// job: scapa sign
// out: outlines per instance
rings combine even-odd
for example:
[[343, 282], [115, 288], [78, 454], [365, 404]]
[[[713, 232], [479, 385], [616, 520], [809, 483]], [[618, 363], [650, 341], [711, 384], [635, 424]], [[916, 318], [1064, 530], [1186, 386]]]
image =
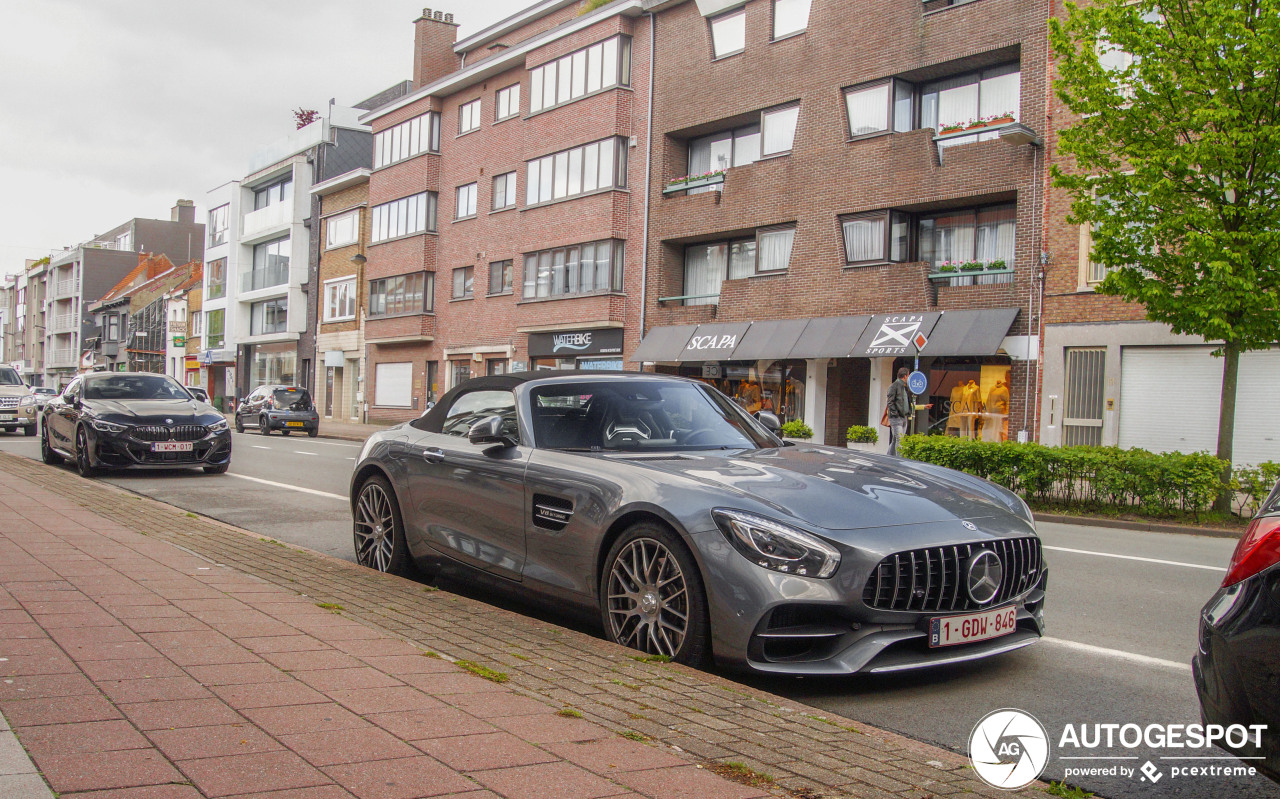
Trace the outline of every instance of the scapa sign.
[[737, 346], [738, 335], [724, 334], [726, 335], [715, 335], [695, 336], [690, 339], [686, 346], [686, 350], [698, 351], [726, 349], [732, 349]]

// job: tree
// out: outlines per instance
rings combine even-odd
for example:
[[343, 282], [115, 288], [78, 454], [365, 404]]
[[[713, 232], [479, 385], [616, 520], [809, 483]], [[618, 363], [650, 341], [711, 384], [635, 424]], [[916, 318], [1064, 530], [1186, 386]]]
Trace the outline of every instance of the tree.
[[[1224, 483], [1230, 478], [1240, 353], [1270, 346], [1280, 334], [1280, 0], [1172, 0], [1158, 5], [1152, 0], [1102, 0], [1084, 8], [1068, 2], [1065, 19], [1050, 21], [1050, 43], [1057, 61], [1056, 94], [1080, 118], [1060, 132], [1059, 150], [1075, 162], [1069, 171], [1053, 166], [1053, 181], [1073, 196], [1069, 222], [1093, 226], [1093, 261], [1113, 269], [1097, 290], [1144, 305], [1149, 319], [1168, 324], [1174, 332], [1223, 343], [1213, 354], [1224, 358], [1217, 456], [1227, 462]], [[1217, 507], [1230, 509], [1226, 492]]]
[[318, 119], [320, 115], [318, 111], [299, 107], [292, 112], [295, 118], [297, 129], [305, 127]]

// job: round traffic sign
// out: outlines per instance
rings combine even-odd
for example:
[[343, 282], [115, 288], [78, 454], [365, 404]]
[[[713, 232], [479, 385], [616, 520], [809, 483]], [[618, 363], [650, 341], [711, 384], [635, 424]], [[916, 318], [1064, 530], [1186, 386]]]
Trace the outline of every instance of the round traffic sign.
[[924, 394], [927, 390], [928, 386], [928, 377], [922, 372], [917, 370], [910, 373], [907, 379], [907, 386], [913, 394], [920, 395]]

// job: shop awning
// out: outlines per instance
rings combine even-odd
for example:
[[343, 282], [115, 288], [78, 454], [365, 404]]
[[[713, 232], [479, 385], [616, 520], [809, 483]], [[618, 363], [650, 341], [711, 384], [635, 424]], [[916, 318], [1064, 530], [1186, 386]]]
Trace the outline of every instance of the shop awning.
[[858, 316], [830, 317], [807, 320], [807, 324], [802, 334], [789, 351], [788, 358], [842, 358], [847, 356], [864, 331], [871, 316]]
[[918, 337], [923, 336], [931, 341], [932, 332], [942, 314], [938, 312], [908, 313], [886, 314], [872, 317], [854, 347], [846, 355], [850, 357], [863, 358], [895, 357], [913, 355], [917, 353]]
[[732, 359], [750, 361], [788, 358], [793, 346], [800, 337], [809, 321], [805, 319], [791, 319], [753, 322], [734, 351]]
[[996, 354], [1002, 341], [1007, 334], [1018, 313], [1018, 308], [1001, 308], [997, 309], [946, 311], [928, 336], [929, 340], [920, 354], [928, 356], [980, 356]]
[[631, 362], [672, 362], [677, 361], [686, 344], [698, 326], [694, 325], [652, 327], [644, 337], [631, 357]]
[[735, 352], [751, 324], [747, 322], [740, 323], [715, 323], [699, 325], [692, 335], [688, 339], [676, 359], [682, 362], [719, 361], [737, 359]]

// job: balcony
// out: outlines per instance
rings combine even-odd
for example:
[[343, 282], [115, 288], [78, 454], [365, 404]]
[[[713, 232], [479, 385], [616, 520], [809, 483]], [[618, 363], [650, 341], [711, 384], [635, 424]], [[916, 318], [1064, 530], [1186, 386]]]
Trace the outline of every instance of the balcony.
[[72, 348], [53, 348], [46, 350], [46, 363], [49, 368], [73, 368], [77, 366], [79, 362], [78, 353]]
[[53, 283], [53, 287], [52, 298], [61, 298], [78, 296], [80, 289], [80, 280], [76, 277], [58, 280]]
[[241, 293], [245, 293], [285, 285], [289, 282], [290, 272], [288, 263], [271, 265], [263, 269], [255, 269], [242, 275]]
[[269, 232], [275, 232], [286, 227], [292, 220], [293, 202], [291, 201], [275, 203], [266, 207], [245, 214], [242, 220], [241, 231], [241, 239], [251, 239], [261, 234]]
[[50, 316], [49, 332], [54, 333], [69, 333], [78, 332], [79, 328], [78, 321], [78, 314], [73, 312], [53, 315]]

